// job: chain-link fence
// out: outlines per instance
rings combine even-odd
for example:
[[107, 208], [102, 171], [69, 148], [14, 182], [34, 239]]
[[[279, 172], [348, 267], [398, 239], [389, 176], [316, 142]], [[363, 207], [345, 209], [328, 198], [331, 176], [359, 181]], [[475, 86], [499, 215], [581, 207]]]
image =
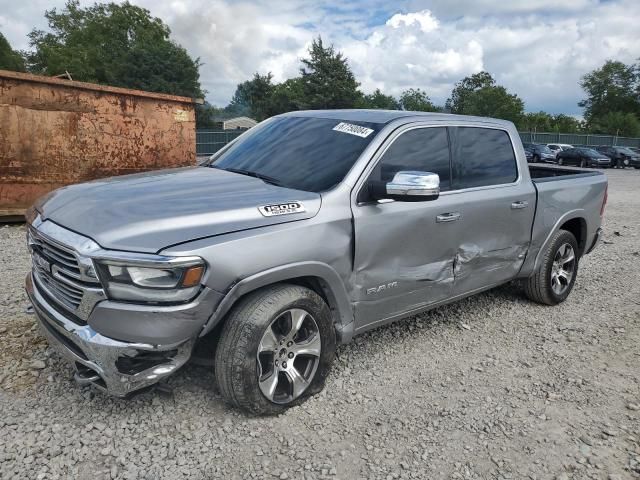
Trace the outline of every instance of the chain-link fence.
[[228, 143], [239, 136], [244, 131], [224, 131], [202, 130], [196, 130], [196, 152], [197, 156], [207, 156], [216, 152]]
[[623, 137], [607, 135], [585, 134], [549, 133], [527, 132], [519, 132], [523, 142], [530, 143], [539, 143], [544, 144], [555, 143], [568, 144], [578, 146], [623, 146], [640, 147], [640, 138]]

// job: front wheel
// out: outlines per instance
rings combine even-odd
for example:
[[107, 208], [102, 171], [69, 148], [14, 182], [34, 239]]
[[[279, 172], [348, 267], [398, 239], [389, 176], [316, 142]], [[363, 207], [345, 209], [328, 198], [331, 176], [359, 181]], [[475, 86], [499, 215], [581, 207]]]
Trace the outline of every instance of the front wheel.
[[583, 159], [581, 159], [579, 163], [579, 167], [584, 168], [586, 167], [586, 161]]
[[560, 166], [564, 165], [564, 161], [563, 158], [558, 158], [557, 163]]
[[539, 303], [550, 305], [555, 305], [565, 301], [574, 286], [577, 275], [579, 258], [577, 241], [571, 232], [564, 230], [559, 230], [552, 238], [545, 252], [537, 271], [525, 281], [525, 294], [532, 300]]
[[225, 400], [235, 407], [257, 414], [276, 414], [302, 402], [310, 396], [322, 390], [335, 354], [335, 332], [329, 307], [317, 293], [301, 286], [281, 284], [266, 288], [248, 295], [232, 310], [223, 328], [215, 357], [215, 373], [218, 386]]

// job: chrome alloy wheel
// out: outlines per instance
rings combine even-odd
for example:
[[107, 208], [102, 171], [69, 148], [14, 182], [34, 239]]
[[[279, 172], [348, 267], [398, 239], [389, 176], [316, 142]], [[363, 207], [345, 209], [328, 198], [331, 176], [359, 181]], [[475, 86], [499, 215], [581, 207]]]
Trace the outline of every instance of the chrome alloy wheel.
[[299, 398], [311, 383], [313, 379], [320, 361], [321, 349], [321, 341], [319, 329], [316, 321], [310, 313], [303, 309], [296, 308], [285, 311], [276, 317], [267, 328], [258, 346], [257, 359], [257, 371], [259, 387], [267, 399], [278, 404], [287, 404]]
[[573, 247], [569, 243], [565, 243], [560, 246], [555, 255], [551, 270], [551, 286], [555, 295], [562, 295], [570, 285], [574, 275], [576, 258]]

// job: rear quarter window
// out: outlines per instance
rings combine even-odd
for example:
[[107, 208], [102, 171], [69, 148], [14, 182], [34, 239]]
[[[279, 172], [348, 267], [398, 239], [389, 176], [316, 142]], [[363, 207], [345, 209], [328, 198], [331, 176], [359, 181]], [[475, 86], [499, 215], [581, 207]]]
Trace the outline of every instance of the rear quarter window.
[[509, 135], [505, 130], [476, 127], [456, 127], [452, 129], [453, 177], [453, 188], [458, 189], [506, 184], [516, 181], [518, 175], [515, 155]]

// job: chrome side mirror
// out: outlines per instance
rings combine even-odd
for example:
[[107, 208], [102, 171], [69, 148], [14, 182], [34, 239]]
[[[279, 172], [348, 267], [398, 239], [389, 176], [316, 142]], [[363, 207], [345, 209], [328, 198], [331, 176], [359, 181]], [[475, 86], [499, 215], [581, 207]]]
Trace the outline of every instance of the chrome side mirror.
[[373, 181], [369, 183], [369, 191], [374, 200], [390, 199], [401, 201], [428, 201], [437, 199], [440, 192], [440, 184], [439, 175], [431, 172], [411, 171], [399, 171], [394, 176], [391, 182], [386, 183]]
[[393, 180], [386, 184], [386, 190], [388, 195], [392, 197], [429, 197], [421, 199], [428, 200], [437, 198], [440, 192], [439, 183], [440, 185], [439, 175], [431, 172], [409, 171], [399, 171], [394, 176]]

